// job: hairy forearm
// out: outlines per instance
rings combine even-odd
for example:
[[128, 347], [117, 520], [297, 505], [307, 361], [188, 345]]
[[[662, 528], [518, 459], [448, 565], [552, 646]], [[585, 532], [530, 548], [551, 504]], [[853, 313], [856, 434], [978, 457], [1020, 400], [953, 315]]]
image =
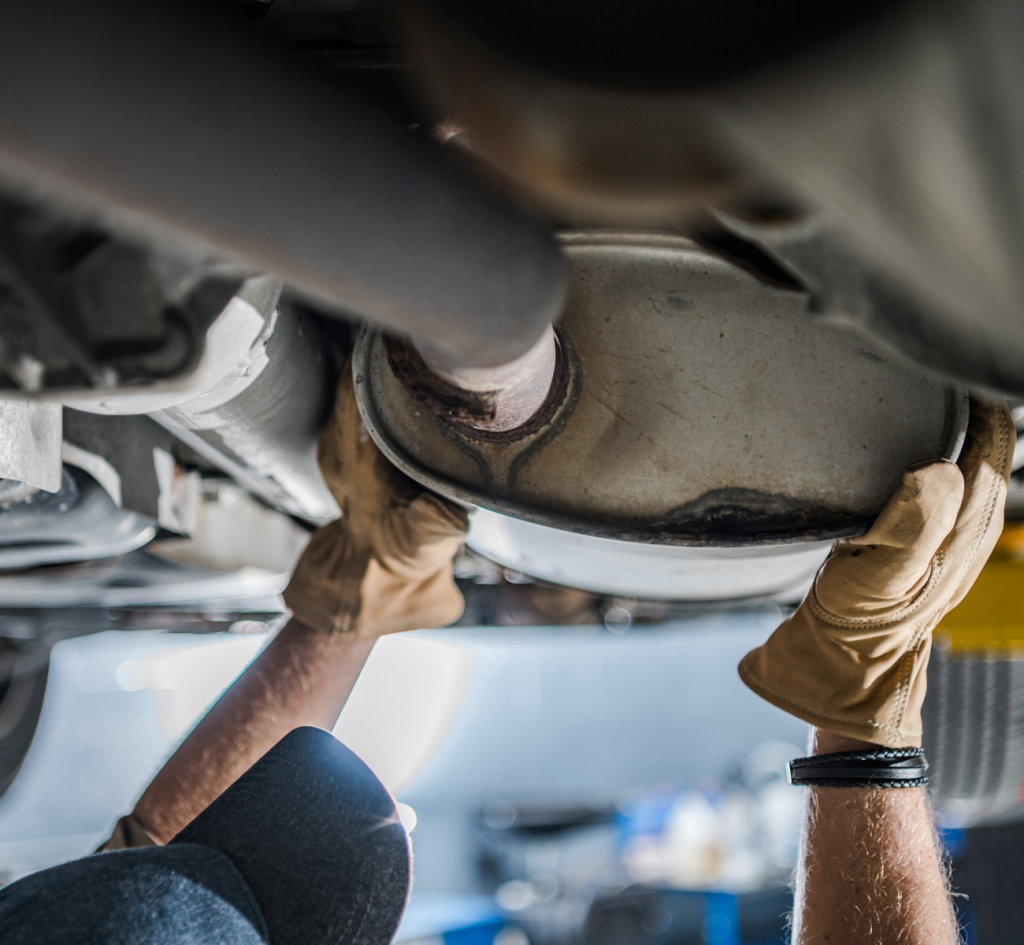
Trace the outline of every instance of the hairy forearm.
[[[813, 788], [808, 789], [805, 829], [797, 875], [793, 945], [954, 945], [959, 939], [941, 854], [924, 788]], [[854, 750], [878, 747], [816, 730], [814, 737], [814, 753]]]
[[343, 636], [327, 637], [293, 619], [285, 626], [192, 731], [145, 791], [132, 813], [152, 837], [160, 843], [166, 843], [289, 732], [304, 725], [332, 729], [373, 646], [373, 640], [351, 640]]

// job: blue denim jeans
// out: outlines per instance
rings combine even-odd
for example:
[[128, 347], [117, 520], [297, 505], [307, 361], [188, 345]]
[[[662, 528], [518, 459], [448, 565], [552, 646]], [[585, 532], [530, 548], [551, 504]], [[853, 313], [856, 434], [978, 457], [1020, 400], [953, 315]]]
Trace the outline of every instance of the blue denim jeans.
[[398, 819], [392, 798], [361, 760], [326, 732], [308, 727], [290, 733], [166, 846], [100, 853], [32, 875], [0, 890], [0, 944], [5, 945], [330, 945], [389, 945], [404, 910], [410, 879], [409, 841]]
[[253, 894], [237, 869], [224, 853], [198, 844], [188, 844], [167, 848], [154, 847], [99, 854], [30, 875], [0, 890], [0, 940], [6, 945], [130, 945], [145, 942], [155, 945], [177, 945], [212, 942], [224, 945], [265, 945], [270, 941], [264, 920]]

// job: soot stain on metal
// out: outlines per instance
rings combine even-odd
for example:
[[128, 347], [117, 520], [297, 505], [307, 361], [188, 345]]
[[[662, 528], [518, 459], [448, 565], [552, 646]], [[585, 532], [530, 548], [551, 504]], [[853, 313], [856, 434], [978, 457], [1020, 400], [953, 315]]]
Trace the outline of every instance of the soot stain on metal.
[[494, 467], [482, 450], [479, 442], [472, 441], [437, 414], [432, 415], [440, 435], [476, 465], [481, 477], [484, 491], [497, 493], [501, 491], [501, 486], [496, 480], [494, 473]]
[[535, 456], [562, 433], [567, 422], [574, 412], [583, 388], [583, 369], [582, 362], [565, 329], [558, 329], [555, 334], [559, 342], [561, 355], [561, 369], [564, 373], [562, 395], [558, 406], [549, 418], [548, 427], [521, 453], [511, 463], [506, 481], [506, 488], [511, 489], [521, 469]]
[[870, 351], [865, 348], [858, 348], [856, 353], [867, 359], [879, 363], [886, 363], [886, 359], [880, 355]]
[[508, 496], [513, 491], [516, 477], [525, 465], [562, 433], [578, 402], [582, 385], [583, 371], [582, 364], [573, 344], [563, 329], [558, 328], [555, 335], [560, 348], [559, 365], [556, 369], [556, 383], [552, 384], [554, 408], [549, 412], [545, 411], [546, 422], [524, 437], [489, 437], [485, 440], [474, 430], [470, 436], [463, 428], [436, 414], [434, 418], [441, 435], [476, 465], [485, 484], [484, 490], [500, 496]]
[[[437, 417], [450, 427], [469, 439], [494, 443], [509, 443], [522, 440], [539, 431], [549, 423], [565, 400], [569, 378], [569, 369], [563, 343], [555, 330], [555, 364], [553, 376], [544, 400], [539, 408], [523, 421], [510, 428], [490, 430], [484, 427], [497, 417], [500, 391], [473, 392], [461, 388], [440, 377], [429, 368], [413, 345], [391, 336], [382, 336], [389, 367], [413, 398], [423, 404]], [[503, 411], [516, 409], [514, 404], [504, 403]]]
[[870, 524], [862, 514], [794, 498], [780, 493], [769, 493], [747, 488], [728, 487], [713, 490], [671, 511], [667, 516], [651, 525], [653, 529], [669, 535], [713, 542], [742, 544], [800, 539], [811, 540], [843, 534], [852, 535], [862, 533]]
[[536, 412], [523, 423], [513, 428], [493, 431], [483, 430], [460, 422], [453, 418], [448, 420], [451, 426], [468, 438], [497, 444], [521, 441], [538, 432], [550, 423], [566, 399], [569, 385], [570, 370], [567, 354], [560, 330], [555, 329], [556, 356], [554, 372], [549, 389], [544, 401]]
[[661, 307], [662, 302], [670, 309], [675, 312], [679, 312], [688, 311], [694, 308], [694, 302], [686, 297], [682, 292], [678, 291], [659, 297], [649, 296], [648, 300], [653, 308], [660, 314], [666, 314]]
[[437, 375], [429, 368], [412, 345], [391, 336], [384, 335], [383, 342], [390, 368], [412, 397], [437, 415], [453, 423], [461, 421], [492, 421], [496, 414], [496, 391], [471, 392], [455, 386]]
[[667, 294], [665, 299], [669, 306], [675, 311], [688, 311], [694, 308], [694, 302], [681, 293]]

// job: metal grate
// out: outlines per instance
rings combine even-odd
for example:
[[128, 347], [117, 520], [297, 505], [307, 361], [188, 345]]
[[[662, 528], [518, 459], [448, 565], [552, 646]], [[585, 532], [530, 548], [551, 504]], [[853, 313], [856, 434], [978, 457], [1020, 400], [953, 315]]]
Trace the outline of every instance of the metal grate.
[[959, 800], [973, 802], [979, 813], [1002, 810], [1019, 804], [1021, 782], [1024, 777], [1024, 661], [989, 658], [983, 656], [951, 658], [935, 651], [928, 672], [928, 693], [924, 706], [924, 745], [930, 764], [931, 792], [937, 801]]

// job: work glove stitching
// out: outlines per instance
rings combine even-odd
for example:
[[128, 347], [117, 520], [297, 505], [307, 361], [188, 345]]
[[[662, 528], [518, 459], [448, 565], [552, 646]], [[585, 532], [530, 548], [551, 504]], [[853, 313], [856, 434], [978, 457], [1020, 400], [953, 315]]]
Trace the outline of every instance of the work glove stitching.
[[[930, 616], [916, 632], [912, 638], [908, 652], [912, 652], [930, 632], [946, 612], [949, 602], [956, 594], [965, 576], [970, 572], [985, 537], [989, 534], [992, 517], [997, 510], [1004, 484], [1001, 471], [1006, 463], [1009, 439], [1005, 417], [1000, 416], [1000, 443], [996, 468], [998, 475], [993, 479], [981, 514], [978, 518], [974, 535], [963, 563], [950, 583], [952, 589], [934, 609], [938, 611], [938, 616]], [[945, 549], [940, 549], [936, 557], [943, 556]]]
[[978, 520], [973, 538], [964, 562], [958, 573], [956, 582], [952, 582], [952, 588], [949, 599], [957, 592], [963, 579], [970, 570], [977, 556], [978, 551], [989, 531], [992, 518], [996, 511], [1005, 484], [1003, 471], [1006, 465], [1009, 439], [1006, 419], [1005, 415], [999, 415], [1000, 441], [997, 466], [993, 469], [997, 473], [991, 483], [982, 514]]
[[943, 570], [944, 558], [941, 548], [933, 558], [930, 566], [931, 573], [925, 586], [914, 601], [901, 610], [889, 616], [881, 617], [846, 618], [835, 614], [825, 608], [817, 598], [817, 581], [821, 571], [818, 574], [807, 598], [807, 603], [814, 614], [826, 623], [841, 629], [851, 629], [877, 627], [883, 627], [889, 624], [898, 622], [913, 614], [925, 604], [938, 585]]
[[343, 634], [363, 638], [422, 627], [444, 625], [458, 618], [465, 604], [452, 576], [451, 560], [465, 536], [469, 521], [464, 511], [425, 490], [390, 463], [369, 434], [355, 394], [358, 379], [353, 377], [351, 355], [340, 376], [333, 411], [317, 446], [317, 459], [324, 479], [343, 512], [341, 520], [323, 527], [314, 535], [294, 571], [283, 597], [296, 619], [327, 635]]
[[[963, 488], [958, 504], [950, 491], [956, 484], [949, 473], [922, 479], [921, 486], [932, 491], [914, 496], [934, 536], [938, 524], [952, 521], [949, 532], [929, 563], [918, 558], [913, 547], [868, 571], [849, 573], [848, 565], [820, 569], [802, 606], [772, 634], [766, 643], [743, 658], [739, 671], [747, 685], [784, 710], [826, 730], [887, 745], [921, 744], [920, 704], [923, 700], [932, 629], [966, 595], [998, 536], [1011, 446], [1014, 440], [1012, 421], [1004, 404], [994, 400], [972, 403], [971, 442], [959, 466]], [[903, 578], [916, 576], [915, 584], [908, 588]], [[844, 617], [823, 604], [827, 598]], [[900, 525], [899, 515], [886, 524]], [[908, 601], [917, 586], [922, 590]], [[828, 561], [837, 557], [834, 547]]]
[[[898, 680], [889, 723], [877, 723], [877, 727], [881, 728], [899, 737], [903, 734], [902, 729], [902, 722], [910, 692], [909, 679], [913, 666], [917, 644], [912, 640], [911, 644], [903, 655], [897, 660], [898, 674]], [[842, 640], [827, 638], [828, 642], [845, 651], [855, 658], [861, 657], [859, 651]], [[919, 630], [916, 636], [917, 641], [923, 637], [923, 633]]]
[[915, 660], [917, 647], [912, 645], [904, 654], [899, 661], [899, 680], [895, 697], [893, 701], [893, 709], [890, 717], [889, 730], [901, 734], [906, 707], [909, 698], [910, 690], [909, 681]]
[[[760, 680], [754, 680], [752, 688], [759, 688], [771, 694], [780, 701], [820, 720], [845, 724], [849, 724], [849, 720], [820, 713], [805, 706], [783, 695], [770, 686]], [[900, 738], [900, 733], [889, 725], [884, 723], [873, 721], [867, 721], [860, 724], [889, 732], [895, 738]]]
[[[986, 536], [989, 534], [992, 517], [996, 513], [1004, 486], [1003, 470], [1006, 464], [1009, 440], [1007, 423], [1005, 415], [999, 415], [1000, 428], [998, 458], [993, 470], [998, 473], [991, 482], [982, 513], [978, 518], [973, 538], [962, 563], [950, 585], [950, 591], [934, 609], [938, 614], [925, 621], [923, 626], [915, 633], [914, 643], [924, 638], [944, 616], [948, 609], [949, 602], [957, 593], [965, 577], [971, 570]], [[942, 555], [945, 549], [940, 549], [937, 555]], [[954, 533], [958, 526], [954, 525]]]

